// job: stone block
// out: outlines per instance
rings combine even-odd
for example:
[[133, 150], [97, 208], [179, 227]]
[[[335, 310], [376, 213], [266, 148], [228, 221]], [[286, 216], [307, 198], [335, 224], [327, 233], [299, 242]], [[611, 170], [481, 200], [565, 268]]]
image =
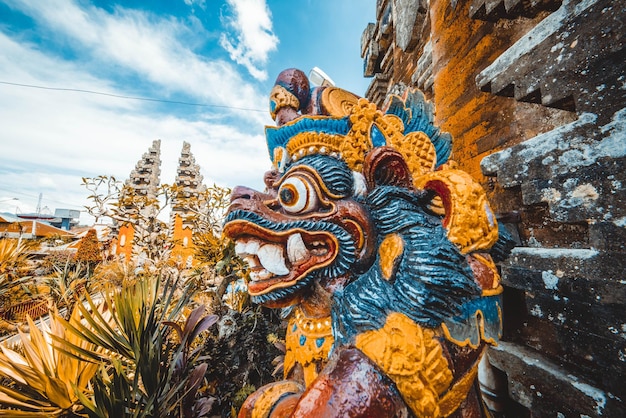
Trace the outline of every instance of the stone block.
[[590, 221], [595, 222], [610, 221], [619, 225], [623, 224], [626, 215], [623, 197], [626, 186], [626, 174], [623, 169], [626, 159], [626, 107], [614, 114], [611, 122], [599, 127], [595, 125], [597, 118], [591, 114], [584, 114], [576, 121], [530, 139], [520, 144], [484, 158], [481, 165], [484, 175], [496, 175], [499, 183], [506, 188], [521, 185], [522, 198], [525, 205], [548, 204], [551, 219], [560, 222], [573, 222]]
[[626, 282], [623, 278], [623, 273], [626, 269], [626, 261], [622, 253], [609, 253], [588, 249], [515, 248], [511, 257], [502, 264], [503, 282], [507, 288], [505, 295], [512, 289], [517, 289], [518, 297], [505, 299], [505, 338], [534, 348], [547, 357], [588, 378], [622, 398], [626, 397], [621, 376], [626, 375], [626, 312], [623, 308], [623, 302], [626, 298]]
[[511, 398], [531, 410], [533, 417], [623, 417], [626, 411], [623, 401], [611, 393], [603, 390], [569, 373], [534, 350], [512, 343], [502, 342], [496, 347], [489, 350], [489, 360], [494, 367], [506, 371], [508, 379], [508, 391]]

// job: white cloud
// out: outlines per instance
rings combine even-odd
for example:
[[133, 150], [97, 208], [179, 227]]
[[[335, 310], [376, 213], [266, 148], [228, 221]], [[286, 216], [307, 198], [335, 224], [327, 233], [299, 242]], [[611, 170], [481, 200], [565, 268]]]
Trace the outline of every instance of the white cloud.
[[192, 7], [197, 6], [204, 10], [206, 7], [206, 0], [184, 0], [184, 3], [187, 5]]
[[229, 52], [232, 59], [246, 68], [254, 78], [261, 80], [267, 80], [267, 71], [263, 68], [267, 61], [269, 53], [277, 49], [278, 39], [273, 33], [271, 15], [265, 0], [227, 0], [233, 11], [233, 17], [226, 19], [227, 24], [233, 29], [234, 33], [223, 33], [220, 39], [220, 43], [225, 50]]
[[[223, 106], [265, 109], [266, 97], [237, 73], [235, 67], [227, 61], [200, 56], [190, 48], [209, 36], [197, 19], [192, 22], [182, 21], [173, 17], [164, 18], [146, 12], [116, 7], [113, 14], [93, 6], [65, 0], [11, 0], [10, 4], [51, 30], [61, 39], [88, 56], [85, 60], [95, 70], [105, 71], [112, 67], [118, 73], [111, 76], [122, 76], [132, 74], [159, 86], [159, 95], [182, 93], [201, 101]], [[256, 47], [246, 48], [256, 62], [259, 55]], [[246, 29], [243, 46], [249, 44], [249, 35]]]

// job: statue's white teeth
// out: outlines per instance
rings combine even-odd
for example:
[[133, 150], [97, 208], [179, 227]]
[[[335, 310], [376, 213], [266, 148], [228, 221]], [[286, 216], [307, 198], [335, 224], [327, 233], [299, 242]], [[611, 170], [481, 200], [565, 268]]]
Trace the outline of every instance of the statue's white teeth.
[[265, 269], [260, 268], [262, 269], [251, 270], [249, 276], [250, 276], [250, 280], [254, 282], [255, 281], [265, 280], [270, 278], [274, 275]]
[[245, 241], [237, 241], [235, 247], [235, 251], [238, 256], [244, 258], [248, 255], [256, 255], [260, 246], [260, 241], [252, 239]]
[[[244, 260], [250, 266], [250, 279], [253, 281], [265, 280], [270, 278], [275, 275], [277, 276], [286, 275], [290, 272], [286, 264], [282, 246], [274, 244], [265, 244], [261, 241], [255, 239], [237, 240], [235, 247], [236, 254]], [[289, 255], [289, 259], [291, 263], [301, 260], [309, 256], [305, 246], [299, 233], [289, 238], [287, 246]]]
[[285, 275], [289, 273], [289, 270], [286, 265], [283, 255], [283, 250], [281, 246], [272, 244], [264, 244], [258, 250], [257, 255], [262, 266], [268, 271], [276, 275]]
[[261, 267], [258, 261], [258, 258], [254, 256], [250, 255], [245, 255], [247, 256], [243, 257], [243, 261], [247, 263], [250, 269], [253, 269]]
[[311, 243], [311, 251], [310, 249], [311, 254], [313, 254], [317, 256], [322, 256], [328, 253], [328, 248], [324, 242], [320, 241], [315, 241]]
[[287, 253], [290, 264], [295, 264], [309, 258], [309, 251], [307, 250], [301, 235], [299, 233], [290, 235], [287, 244]]

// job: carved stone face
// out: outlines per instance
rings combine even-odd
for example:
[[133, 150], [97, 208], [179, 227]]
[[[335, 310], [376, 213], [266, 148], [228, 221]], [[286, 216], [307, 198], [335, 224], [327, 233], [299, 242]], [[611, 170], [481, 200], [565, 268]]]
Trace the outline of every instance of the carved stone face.
[[342, 161], [326, 156], [311, 156], [291, 165], [283, 175], [273, 172], [266, 174], [267, 191], [263, 193], [244, 187], [238, 187], [234, 189], [224, 230], [225, 234], [235, 241], [237, 254], [248, 262], [251, 271], [248, 289], [255, 302], [274, 307], [282, 307], [298, 302], [300, 298], [316, 281], [324, 287], [330, 287], [340, 278], [349, 278], [352, 273], [361, 272], [371, 264], [373, 232], [366, 208], [351, 195], [354, 185], [352, 173]]

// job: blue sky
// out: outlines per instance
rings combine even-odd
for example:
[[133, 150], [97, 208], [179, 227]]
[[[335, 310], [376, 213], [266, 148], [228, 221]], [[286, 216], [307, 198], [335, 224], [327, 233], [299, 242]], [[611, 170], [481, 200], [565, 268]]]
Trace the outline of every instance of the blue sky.
[[[87, 203], [87, 191], [80, 185], [81, 178], [107, 174], [124, 180], [154, 139], [161, 139], [162, 182], [172, 183], [183, 142], [188, 141], [207, 185], [233, 186], [241, 184], [262, 188], [262, 173], [269, 168], [263, 133], [264, 125], [272, 123], [267, 111], [267, 96], [279, 71], [293, 66], [307, 72], [317, 65], [340, 86], [362, 96], [371, 80], [363, 78], [359, 39], [368, 22], [375, 21], [375, 0], [128, 0], [121, 2], [94, 0], [0, 0], [0, 212], [34, 212], [40, 192], [43, 196], [41, 207], [78, 209]], [[84, 90], [123, 96], [202, 104], [193, 106], [154, 101], [133, 100], [69, 90]], [[68, 90], [57, 90], [20, 86], [16, 84]]]

